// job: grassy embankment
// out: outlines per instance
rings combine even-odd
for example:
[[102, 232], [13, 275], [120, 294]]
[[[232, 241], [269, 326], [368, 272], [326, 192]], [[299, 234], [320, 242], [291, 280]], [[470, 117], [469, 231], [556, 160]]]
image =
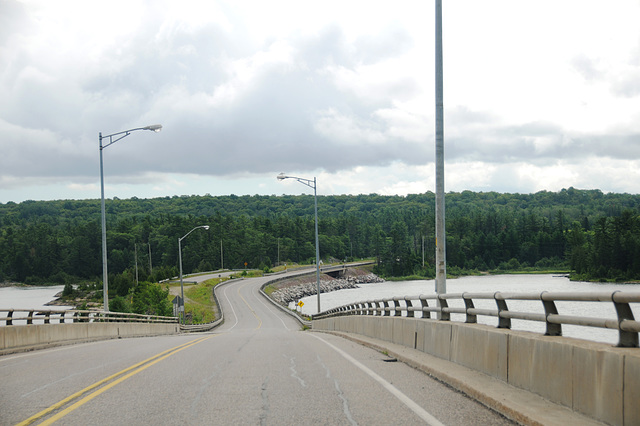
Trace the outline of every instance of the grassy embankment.
[[[195, 285], [189, 285], [185, 290], [185, 312], [187, 317], [191, 316], [191, 324], [197, 324], [209, 323], [216, 320], [216, 312], [218, 311], [213, 294], [214, 287], [223, 282], [232, 279], [242, 277], [255, 277], [262, 276], [262, 271], [252, 270], [247, 271], [243, 271], [237, 274], [226, 277], [216, 278], [210, 279]], [[168, 297], [172, 301], [175, 296], [171, 291]], [[171, 286], [176, 288], [176, 283]]]
[[[215, 286], [230, 279], [228, 276], [221, 278], [214, 278], [195, 285], [188, 286], [185, 290], [185, 312], [187, 316], [191, 315], [191, 324], [197, 324], [209, 323], [216, 320], [217, 307], [213, 295], [213, 290]], [[169, 294], [169, 300], [171, 300], [176, 296]]]

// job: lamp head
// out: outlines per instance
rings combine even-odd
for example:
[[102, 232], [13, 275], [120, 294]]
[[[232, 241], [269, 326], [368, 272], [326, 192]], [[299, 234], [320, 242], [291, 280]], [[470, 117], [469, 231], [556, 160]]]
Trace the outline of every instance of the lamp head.
[[205, 230], [209, 230], [209, 226], [208, 225], [205, 225], [201, 227], [205, 229]]
[[150, 125], [143, 128], [143, 130], [150, 130], [156, 132], [156, 133], [161, 131], [162, 129], [162, 125], [160, 124], [153, 124], [155, 125]]
[[283, 180], [287, 178], [287, 177], [283, 171], [282, 173], [280, 173], [277, 177], [278, 180]]

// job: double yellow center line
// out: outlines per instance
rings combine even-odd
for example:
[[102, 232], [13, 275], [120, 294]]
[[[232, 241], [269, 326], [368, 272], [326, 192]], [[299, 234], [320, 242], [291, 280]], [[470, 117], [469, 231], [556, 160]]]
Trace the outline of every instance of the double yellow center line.
[[47, 425], [51, 424], [75, 410], [107, 390], [153, 365], [181, 351], [211, 338], [217, 335], [209, 335], [211, 336], [202, 337], [167, 350], [118, 372], [83, 389], [77, 392], [53, 405], [18, 424], [17, 426], [24, 426], [29, 425], [61, 408], [75, 400], [82, 397], [81, 399], [42, 422], [40, 425]]

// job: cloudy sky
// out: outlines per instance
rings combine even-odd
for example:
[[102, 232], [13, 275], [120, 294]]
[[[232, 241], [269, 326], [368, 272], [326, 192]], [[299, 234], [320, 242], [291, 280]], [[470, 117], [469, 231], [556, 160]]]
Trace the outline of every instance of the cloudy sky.
[[[435, 191], [434, 1], [350, 1], [262, 0], [207, 1], [137, 0], [98, 2], [63, 0], [0, 0], [0, 203], [29, 200], [100, 198], [98, 136], [158, 123], [164, 126], [162, 132], [138, 131], [104, 150], [105, 197], [137, 198], [199, 194], [299, 194], [311, 191], [293, 180], [277, 182], [278, 172], [318, 180], [318, 194], [403, 194]], [[640, 194], [640, 1], [444, 0], [443, 12], [446, 191], [494, 191], [527, 193], [573, 187]]]

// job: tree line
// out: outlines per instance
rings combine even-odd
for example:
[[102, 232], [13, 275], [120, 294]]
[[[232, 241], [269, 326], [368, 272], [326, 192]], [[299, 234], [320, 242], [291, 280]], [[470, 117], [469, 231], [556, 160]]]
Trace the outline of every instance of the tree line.
[[[631, 280], [640, 278], [640, 196], [627, 194], [605, 194], [598, 190], [579, 190], [571, 188], [555, 192], [544, 191], [533, 194], [506, 194], [491, 192], [451, 192], [446, 195], [447, 266], [450, 273], [528, 268], [550, 268], [569, 269], [581, 279]], [[107, 199], [107, 239], [110, 279], [110, 294], [124, 296], [134, 287], [136, 262], [139, 281], [156, 282], [178, 274], [178, 239], [197, 226], [209, 225], [209, 231], [197, 230], [181, 242], [184, 273], [219, 269], [270, 268], [279, 263], [312, 263], [315, 257], [313, 196], [213, 196], [205, 195], [141, 199]], [[376, 271], [383, 276], [434, 276], [435, 232], [435, 194], [429, 192], [405, 196], [357, 195], [318, 196], [320, 255], [324, 262], [368, 258], [377, 259]], [[36, 284], [90, 281], [100, 284], [102, 270], [100, 212], [100, 200], [58, 200], [0, 204], [0, 280]]]

